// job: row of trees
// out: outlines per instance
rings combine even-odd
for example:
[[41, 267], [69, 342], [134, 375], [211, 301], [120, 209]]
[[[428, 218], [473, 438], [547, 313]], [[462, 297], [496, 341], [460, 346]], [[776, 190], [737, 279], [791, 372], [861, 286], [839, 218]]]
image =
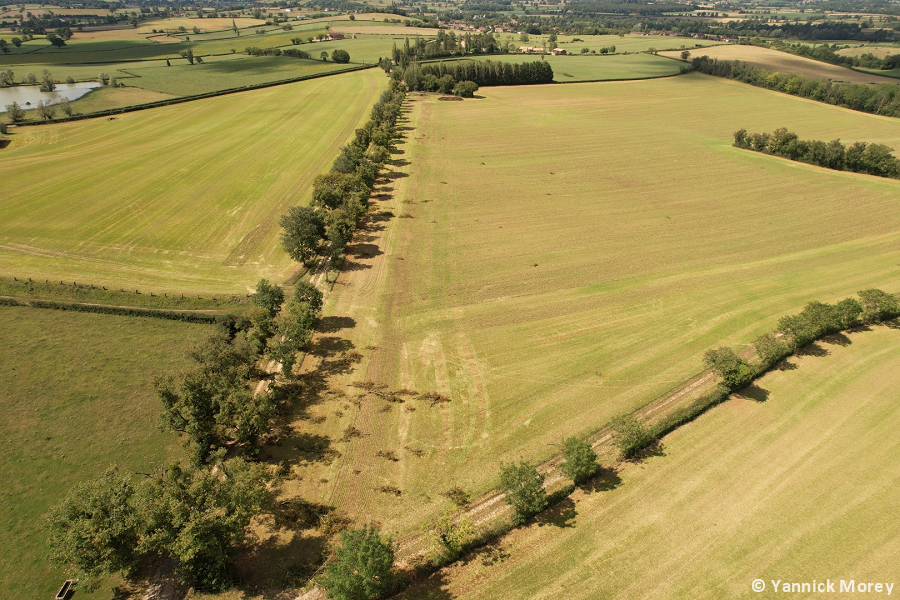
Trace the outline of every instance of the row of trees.
[[357, 223], [364, 213], [379, 170], [390, 158], [390, 151], [405, 94], [396, 82], [392, 83], [372, 109], [369, 121], [355, 132], [354, 139], [342, 148], [330, 171], [314, 179], [311, 205], [292, 207], [281, 219], [283, 248], [296, 261], [309, 264], [324, 246], [332, 259], [339, 259], [343, 254], [356, 229]]
[[774, 49], [817, 60], [847, 67], [860, 67], [872, 69], [890, 70], [900, 66], [900, 54], [893, 54], [880, 58], [871, 53], [866, 53], [856, 56], [839, 54], [837, 51], [845, 47], [836, 43], [831, 45], [827, 43], [811, 46], [807, 44], [797, 43], [790, 44], [778, 41], [770, 45]]
[[881, 84], [873, 86], [862, 84], [838, 83], [831, 81], [775, 72], [736, 61], [721, 61], [704, 56], [692, 59], [691, 68], [699, 72], [744, 82], [749, 84], [864, 112], [895, 117], [900, 117], [900, 86], [892, 84]]
[[394, 80], [403, 82], [411, 90], [457, 94], [464, 97], [471, 97], [479, 86], [544, 84], [553, 82], [553, 71], [548, 63], [541, 61], [525, 63], [509, 63], [486, 60], [484, 61], [453, 61], [423, 64], [413, 63], [404, 68], [392, 66], [388, 61], [382, 61], [382, 66]]
[[900, 161], [892, 153], [893, 149], [882, 144], [859, 142], [846, 146], [837, 139], [827, 142], [816, 140], [802, 140], [795, 134], [784, 128], [780, 128], [771, 133], [748, 133], [744, 128], [734, 132], [734, 147], [752, 150], [832, 169], [849, 171], [891, 178], [900, 178]]

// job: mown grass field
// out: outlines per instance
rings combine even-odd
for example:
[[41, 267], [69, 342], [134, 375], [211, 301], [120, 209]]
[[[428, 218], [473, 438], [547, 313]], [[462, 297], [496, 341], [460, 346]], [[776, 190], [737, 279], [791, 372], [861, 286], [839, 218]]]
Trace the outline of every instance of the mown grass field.
[[[792, 73], [807, 77], [832, 80], [838, 82], [861, 83], [898, 83], [891, 78], [862, 72], [766, 48], [742, 45], [726, 45], [703, 49], [690, 50], [692, 57], [707, 56], [721, 60], [737, 60], [750, 65], [784, 73]], [[660, 53], [675, 58], [680, 58], [680, 51]]]
[[[819, 345], [829, 356], [805, 356], [791, 361], [797, 370], [775, 371], [758, 382], [770, 394], [765, 402], [737, 397], [664, 439], [663, 454], [620, 469], [614, 490], [575, 493], [570, 501], [550, 511], [540, 522], [506, 536], [499, 544], [413, 588], [401, 597], [477, 599], [514, 598], [776, 598], [770, 580], [799, 582], [848, 580], [896, 583], [900, 577], [900, 524], [895, 517], [900, 506], [895, 490], [900, 467], [894, 458], [900, 447], [896, 433], [900, 422], [900, 330], [883, 327], [852, 334], [839, 344], [823, 342]], [[752, 592], [750, 583], [758, 577], [767, 581], [766, 593]]]
[[[0, 510], [4, 516], [0, 534], [0, 547], [7, 549], [0, 558], [0, 598], [50, 598], [69, 575], [47, 561], [45, 513], [77, 483], [96, 476], [115, 463], [129, 470], [142, 471], [181, 454], [180, 443], [170, 432], [160, 432], [156, 425], [162, 408], [152, 389], [152, 377], [181, 365], [187, 348], [213, 331], [211, 327], [155, 319], [72, 313], [40, 309], [0, 307], [0, 377], [4, 381], [0, 404], [5, 417], [4, 434], [0, 440]], [[107, 582], [93, 595], [79, 589], [78, 596], [108, 599], [114, 596]]]
[[148, 288], [159, 291], [234, 293], [253, 287], [262, 276], [283, 281], [296, 267], [280, 247], [278, 219], [292, 205], [309, 202], [312, 179], [325, 170], [367, 114], [386, 82], [382, 72], [368, 70], [118, 116], [115, 121], [98, 120], [16, 129], [0, 163], [0, 178], [17, 181], [17, 191], [0, 206], [0, 275], [76, 281], [117, 288]]
[[[827, 170], [732, 148], [732, 132], [742, 127], [759, 132], [785, 126], [807, 139], [865, 140], [900, 147], [900, 122], [696, 74], [650, 81], [483, 88], [484, 99], [445, 103], [426, 96], [413, 97], [402, 157], [410, 174], [390, 182], [375, 224], [362, 234], [328, 304], [322, 337], [324, 348], [354, 348], [364, 356], [351, 373], [335, 376], [333, 386], [362, 381], [448, 396], [447, 403], [410, 400], [400, 406], [368, 395], [357, 408], [349, 397], [325, 398], [308, 412], [325, 422], [298, 421], [300, 431], [329, 437], [342, 456], [331, 464], [306, 467], [302, 491], [356, 514], [378, 519], [388, 531], [405, 531], [444, 508], [440, 493], [458, 484], [479, 495], [496, 485], [500, 461], [548, 458], [565, 435], [588, 435], [617, 415], [637, 409], [700, 372], [704, 351], [726, 344], [740, 348], [812, 300], [834, 301], [871, 286], [900, 292], [896, 276], [900, 255], [900, 182]], [[340, 443], [348, 426], [359, 428], [363, 436]], [[391, 450], [398, 462], [376, 455]], [[700, 104], [706, 117], [695, 118]]]
[[[628, 34], [623, 36], [615, 35], [558, 35], [557, 46], [566, 50], [570, 53], [579, 54], [582, 48], [587, 48], [599, 53], [602, 47], [616, 47], [616, 53], [624, 53], [645, 52], [653, 48], [659, 50], [692, 49], [699, 46], [713, 46], [721, 43], [716, 41], [676, 36], [647, 36]], [[513, 47], [517, 48], [522, 45], [540, 47], [546, 42], [548, 50], [551, 50], [547, 35], [531, 35], [528, 42], [520, 41], [519, 35], [511, 33], [495, 33], [495, 37], [498, 41], [511, 43]]]
[[193, 65], [159, 66], [136, 68], [129, 68], [126, 72], [134, 77], [126, 83], [143, 89], [178, 96], [185, 96], [323, 73], [333, 73], [357, 66], [352, 64], [338, 64], [330, 61], [312, 60], [270, 56], [271, 57], [250, 57], [240, 60], [226, 60]]
[[[554, 81], [564, 82], [641, 79], [674, 75], [679, 73], [683, 65], [675, 61], [648, 54], [637, 54], [621, 55], [617, 54], [608, 56], [560, 56], [544, 55], [543, 60], [550, 64], [554, 73]], [[513, 63], [524, 63], [542, 60], [539, 55], [512, 54], [514, 55], [492, 55], [479, 58], [479, 60], [489, 60]]]

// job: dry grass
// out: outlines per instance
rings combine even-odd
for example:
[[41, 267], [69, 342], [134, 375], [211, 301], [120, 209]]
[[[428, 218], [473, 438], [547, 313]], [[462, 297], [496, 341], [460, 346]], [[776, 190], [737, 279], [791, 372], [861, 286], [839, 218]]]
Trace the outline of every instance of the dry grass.
[[[406, 162], [379, 191], [374, 221], [360, 233], [326, 310], [325, 328], [311, 357], [328, 363], [332, 389], [359, 381], [443, 394], [452, 400], [435, 406], [411, 399], [382, 413], [386, 403], [374, 395], [320, 396], [297, 427], [306, 434], [327, 436], [342, 456], [331, 464], [315, 463], [304, 469], [303, 494], [379, 521], [389, 530], [404, 531], [440, 511], [445, 502], [439, 494], [458, 484], [477, 495], [495, 485], [500, 461], [547, 458], [564, 436], [594, 431], [620, 413], [634, 410], [700, 372], [703, 351], [724, 344], [743, 345], [810, 300], [835, 300], [872, 285], [898, 291], [893, 275], [900, 260], [900, 182], [830, 171], [732, 148], [732, 132], [741, 127], [760, 132], [784, 125], [806, 138], [879, 141], [900, 148], [900, 123], [715, 78], [689, 75], [656, 81], [483, 89], [484, 99], [450, 103], [416, 95], [411, 104], [411, 127], [397, 157]], [[401, 453], [396, 464], [377, 459], [376, 452], [408, 447], [424, 450], [424, 457]], [[354, 347], [364, 358], [354, 366], [339, 365], [333, 357]], [[348, 442], [337, 442], [348, 425], [365, 434]], [[399, 498], [378, 492], [385, 485], [403, 490]]]
[[[691, 50], [692, 57], [707, 56], [721, 60], [737, 60], [750, 65], [784, 73], [793, 73], [803, 76], [822, 79], [828, 79], [838, 82], [861, 83], [886, 83], [897, 84], [895, 79], [859, 72], [842, 67], [762, 47], [742, 45], [724, 45], [708, 48]], [[659, 54], [680, 59], [680, 52], [672, 51]]]
[[[180, 17], [143, 22], [135, 31], [139, 33], [150, 34], [153, 29], [169, 31], [176, 30], [182, 26], [186, 28], [188, 35], [192, 34], [193, 27], [198, 27], [203, 32], [230, 30], [232, 26], [232, 18], [205, 18], [201, 19]], [[265, 25], [265, 21], [251, 18], [235, 18], [234, 21], [238, 28], [244, 28]]]
[[[900, 525], [895, 489], [899, 474], [897, 429], [900, 425], [900, 330], [880, 328], [821, 344], [816, 354], [792, 360], [798, 370], [775, 371], [758, 382], [769, 393], [766, 402], [737, 397], [664, 439], [663, 455], [625, 466], [597, 491], [580, 491], [532, 525], [511, 534], [465, 563], [437, 573], [427, 584], [410, 588], [403, 598], [491, 599], [502, 598], [690, 598], [694, 599], [774, 597], [770, 579], [803, 582], [846, 579], [877, 582], [899, 581]], [[766, 580], [768, 594], [755, 594], [749, 585], [756, 577]]]

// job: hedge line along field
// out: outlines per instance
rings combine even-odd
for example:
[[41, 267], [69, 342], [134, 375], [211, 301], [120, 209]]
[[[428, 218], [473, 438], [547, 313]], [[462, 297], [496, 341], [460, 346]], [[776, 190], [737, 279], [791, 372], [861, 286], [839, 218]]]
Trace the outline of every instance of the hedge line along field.
[[[710, 48], [691, 50], [691, 57], [707, 56], [724, 61], [738, 60], [749, 65], [783, 73], [791, 73], [808, 77], [851, 83], [868, 83], [875, 84], [882, 83], [897, 84], [896, 79], [857, 71], [843, 67], [767, 48], [745, 45], [727, 45]], [[660, 54], [674, 58], [680, 58], [680, 51], [660, 52]]]
[[[177, 438], [155, 427], [162, 407], [151, 386], [154, 374], [167, 372], [181, 366], [187, 348], [214, 331], [214, 327], [145, 318], [134, 318], [26, 308], [0, 307], [0, 376], [4, 382], [0, 402], [5, 419], [4, 434], [0, 440], [0, 510], [4, 516], [0, 536], [0, 546], [8, 550], [0, 558], [0, 598], [50, 598], [68, 576], [64, 570], [51, 565], [47, 559], [46, 532], [43, 528], [46, 512], [70, 491], [72, 486], [99, 475], [114, 463], [141, 471], [182, 454]], [[77, 593], [92, 598], [112, 598], [111, 583], [104, 582], [96, 594]]]
[[[757, 383], [770, 394], [764, 402], [737, 397], [664, 439], [662, 456], [652, 456], [640, 464], [626, 464], [613, 479], [614, 490], [577, 491], [568, 503], [551, 510], [538, 523], [509, 534], [486, 554], [439, 573], [425, 585], [413, 587], [402, 598], [613, 598], [774, 598], [771, 580], [799, 582], [851, 580], [888, 583], [900, 581], [900, 523], [895, 517], [900, 506], [895, 490], [900, 468], [895, 458], [900, 446], [896, 432], [900, 426], [900, 330], [880, 327], [819, 343], [820, 353], [791, 359], [797, 370], [773, 371]], [[753, 592], [750, 583], [759, 577], [766, 582], [765, 594]]]
[[[402, 406], [368, 395], [357, 408], [348, 398], [323, 398], [296, 427], [311, 436], [327, 436], [341, 456], [328, 466], [319, 462], [303, 469], [304, 497], [321, 498], [355, 514], [370, 514], [392, 532], [404, 532], [442, 511], [449, 502], [439, 495], [457, 484], [478, 495], [496, 485], [500, 461], [547, 459], [564, 436], [590, 434], [618, 415], [637, 409], [701, 372], [703, 352], [722, 345], [742, 347], [811, 300], [834, 301], [873, 286], [900, 293], [896, 272], [900, 257], [900, 182], [822, 169], [732, 147], [734, 130], [783, 126], [814, 139], [869, 140], [900, 148], [900, 120], [859, 113], [700, 74], [646, 81], [482, 88], [483, 99], [441, 103], [432, 96], [413, 96], [401, 157], [410, 176], [393, 176], [370, 227], [358, 241], [326, 307], [322, 354], [342, 345], [363, 355], [351, 374], [336, 376], [331, 387], [370, 381], [387, 389], [446, 395], [448, 402], [408, 399]], [[363, 435], [346, 438], [347, 427], [355, 427]], [[387, 460], [377, 453], [394, 452], [399, 460]]]
[[[637, 54], [621, 55], [617, 54], [608, 56], [544, 56], [543, 60], [552, 66], [555, 82], [565, 82], [615, 80], [638, 79], [660, 77], [678, 74], [684, 65], [669, 59], [647, 54]], [[521, 63], [533, 62], [541, 59], [538, 55], [490, 55], [474, 59], [458, 59], [462, 60], [489, 60], [498, 62]]]
[[0, 178], [17, 181], [16, 192], [0, 206], [0, 275], [71, 281], [128, 289], [144, 287], [158, 291], [235, 293], [252, 288], [261, 277], [282, 281], [297, 268], [280, 247], [278, 220], [289, 206], [310, 201], [312, 179], [329, 167], [339, 148], [365, 119], [386, 82], [383, 73], [373, 69], [121, 115], [114, 120], [94, 120], [16, 129], [0, 165]]

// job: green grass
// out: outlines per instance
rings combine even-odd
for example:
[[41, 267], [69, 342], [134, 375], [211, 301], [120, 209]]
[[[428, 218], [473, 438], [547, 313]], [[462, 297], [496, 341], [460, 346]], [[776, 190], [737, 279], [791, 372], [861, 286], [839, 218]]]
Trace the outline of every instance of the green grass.
[[0, 178], [17, 181], [16, 194], [0, 206], [0, 275], [56, 281], [72, 280], [118, 288], [191, 293], [244, 293], [262, 277], [283, 281], [297, 268], [280, 247], [278, 219], [292, 205], [309, 202], [312, 178], [327, 170], [340, 148], [364, 120], [386, 82], [383, 73], [369, 70], [122, 115], [113, 121], [95, 120], [16, 129], [0, 163]]
[[317, 74], [335, 72], [356, 66], [351, 64], [344, 65], [318, 60], [306, 60], [287, 57], [247, 57], [242, 60], [219, 61], [193, 65], [165, 66], [158, 66], [128, 69], [128, 73], [134, 77], [127, 84], [149, 90], [179, 96], [185, 96]]
[[[653, 48], [660, 50], [692, 49], [698, 46], [713, 46], [721, 42], [683, 37], [661, 36], [644, 36], [628, 34], [622, 37], [615, 35], [558, 35], [557, 46], [564, 49], [573, 54], [578, 54], [584, 47], [599, 53], [601, 48], [615, 46], [617, 53], [624, 53], [645, 52]], [[518, 34], [504, 33], [495, 34], [495, 38], [502, 43], [509, 41], [515, 49], [521, 46], [534, 46], [539, 48], [546, 42], [549, 51], [548, 37], [543, 35], [532, 35], [527, 42], [521, 41]], [[577, 38], [582, 41], [573, 41]]]
[[[554, 81], [561, 82], [595, 81], [651, 78], [678, 74], [683, 65], [673, 60], [652, 55], [644, 54], [617, 55], [606, 56], [545, 56], [543, 60], [550, 64], [554, 73]], [[515, 63], [533, 62], [541, 60], [541, 56], [531, 55], [495, 55], [478, 59]]]
[[[770, 393], [765, 403], [737, 397], [664, 439], [663, 455], [625, 466], [618, 474], [619, 486], [610, 491], [576, 492], [571, 503], [550, 511], [540, 523], [507, 535], [492, 553], [503, 558], [493, 563], [479, 558], [433, 577], [430, 584], [409, 589], [406, 598], [638, 598], [775, 598], [770, 579], [798, 582], [849, 580], [896, 583], [900, 577], [900, 523], [897, 519], [896, 483], [900, 477], [898, 430], [900, 423], [900, 330], [883, 327], [849, 335], [850, 346], [819, 343], [829, 356], [806, 356], [792, 361], [798, 369], [769, 373], [758, 384]], [[758, 577], [767, 581], [766, 594], [751, 592], [751, 582]]]
[[[731, 147], [733, 130], [768, 131], [784, 125], [804, 138], [864, 140], [900, 147], [900, 120], [867, 115], [716, 78], [693, 74], [652, 81], [483, 88], [483, 99], [441, 103], [432, 96], [415, 96], [403, 159], [410, 161], [410, 177], [397, 179], [394, 203], [380, 207], [402, 217], [386, 221], [383, 259], [363, 245], [328, 304], [326, 312], [348, 323], [340, 332], [365, 358], [353, 373], [332, 385], [369, 379], [392, 388], [443, 393], [452, 401], [432, 407], [421, 402], [380, 412], [386, 403], [370, 398], [358, 410], [342, 400], [324, 402], [312, 412], [329, 418], [322, 424], [300, 423], [301, 430], [338, 439], [350, 424], [368, 435], [337, 446], [343, 457], [334, 466], [309, 466], [304, 475], [305, 491], [376, 519], [395, 532], [412, 527], [443, 508], [438, 493], [458, 484], [480, 494], [495, 485], [500, 461], [548, 458], [564, 436], [589, 434], [619, 414], [635, 410], [701, 371], [704, 351], [726, 344], [740, 348], [812, 300], [835, 301], [871, 286], [900, 291], [895, 275], [900, 256], [900, 182], [827, 170]], [[395, 464], [376, 457], [381, 449], [403, 455]], [[376, 492], [384, 484], [401, 488], [402, 497]], [[421, 458], [405, 451], [406, 446], [426, 453]]]
[[[0, 598], [49, 598], [70, 574], [48, 563], [44, 516], [51, 506], [64, 497], [73, 485], [102, 473], [109, 465], [120, 464], [127, 470], [143, 471], [182, 453], [176, 436], [156, 428], [161, 406], [152, 389], [152, 376], [181, 366], [185, 349], [213, 331], [211, 327], [150, 319], [72, 313], [26, 308], [0, 307], [0, 376], [4, 382], [0, 401], [5, 423], [0, 448], [0, 510], [4, 516], [0, 536], [0, 547], [7, 549], [0, 561]], [[107, 599], [113, 596], [106, 582], [97, 593], [81, 596]]]

